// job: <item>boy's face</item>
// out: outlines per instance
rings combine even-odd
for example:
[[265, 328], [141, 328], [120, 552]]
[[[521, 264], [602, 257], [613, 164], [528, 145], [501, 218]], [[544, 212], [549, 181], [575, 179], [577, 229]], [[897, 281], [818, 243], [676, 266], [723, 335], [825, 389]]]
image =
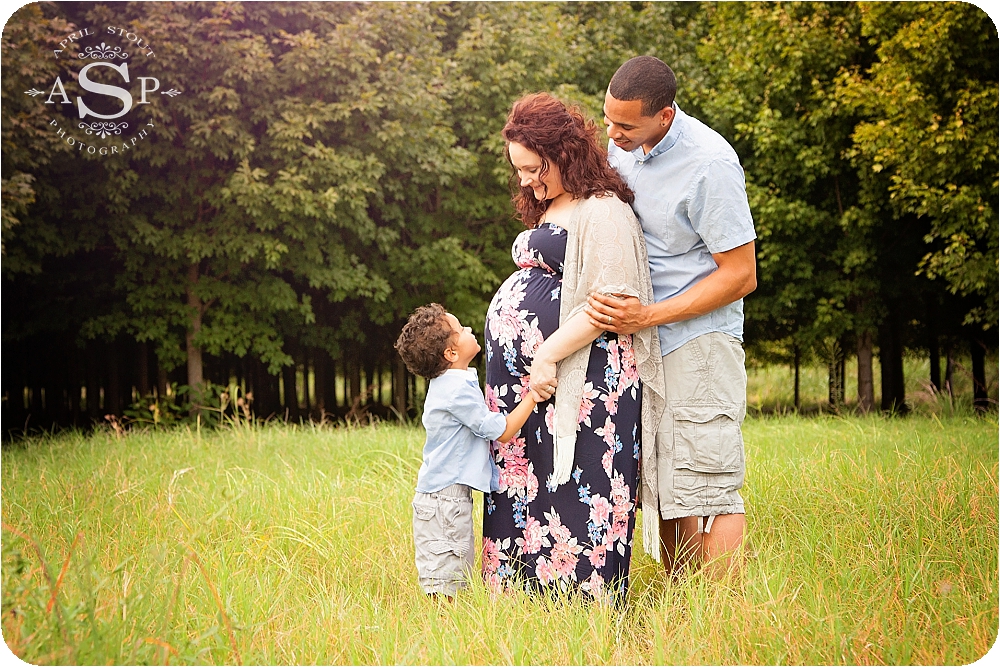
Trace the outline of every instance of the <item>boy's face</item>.
[[453, 332], [452, 342], [445, 352], [447, 360], [452, 363], [452, 368], [467, 368], [472, 359], [480, 352], [481, 346], [469, 327], [463, 327], [457, 318], [448, 312], [445, 317]]

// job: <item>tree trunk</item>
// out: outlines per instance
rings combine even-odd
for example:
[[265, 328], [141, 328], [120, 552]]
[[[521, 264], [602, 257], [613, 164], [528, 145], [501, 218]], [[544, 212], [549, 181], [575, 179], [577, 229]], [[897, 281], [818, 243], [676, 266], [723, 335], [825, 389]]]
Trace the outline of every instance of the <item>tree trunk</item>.
[[927, 322], [928, 332], [928, 347], [930, 366], [929, 381], [935, 392], [940, 392], [942, 388], [940, 370], [940, 357], [939, 342], [937, 332], [937, 310], [936, 305], [933, 301], [929, 301]]
[[99, 403], [100, 385], [100, 368], [99, 345], [98, 341], [89, 341], [86, 347], [86, 408], [87, 414], [91, 422], [96, 422], [99, 418], [100, 407]]
[[81, 371], [80, 351], [74, 347], [74, 353], [70, 360], [69, 375], [69, 389], [68, 394], [70, 418], [70, 424], [75, 427], [79, 426], [81, 421], [81, 412], [80, 408], [81, 394], [81, 388], [83, 384], [83, 379]]
[[248, 390], [252, 395], [251, 407], [255, 416], [265, 419], [278, 413], [281, 407], [277, 377], [269, 373], [267, 368], [260, 360], [252, 359], [250, 366], [250, 386]]
[[282, 381], [284, 388], [284, 405], [287, 417], [293, 421], [298, 421], [300, 416], [299, 409], [297, 389], [296, 366], [294, 362], [290, 365], [283, 367], [282, 372]]
[[337, 369], [335, 361], [328, 351], [324, 349], [320, 353], [324, 368], [324, 412], [329, 416], [334, 416], [337, 411]]
[[874, 408], [874, 394], [873, 371], [873, 344], [871, 332], [866, 330], [858, 334], [857, 349], [858, 367], [857, 371], [858, 389], [858, 409], [863, 415], [868, 413]]
[[407, 385], [406, 376], [406, 369], [404, 363], [400, 357], [396, 355], [393, 360], [393, 404], [396, 410], [399, 420], [405, 420], [407, 413], [407, 402], [406, 389]]
[[985, 376], [985, 345], [975, 337], [970, 340], [970, 346], [973, 380], [973, 398], [975, 411], [984, 412], [989, 408], [989, 404], [987, 388]]
[[140, 401], [150, 394], [149, 356], [147, 343], [144, 341], [137, 344], [136, 355], [136, 377], [137, 383], [136, 387]]
[[25, 397], [24, 393], [25, 383], [23, 344], [17, 344], [11, 343], [11, 348], [6, 348], [6, 353], [13, 347], [13, 353], [3, 355], [5, 362], [2, 366], [4, 375], [4, 389], [7, 396], [3, 425], [5, 435], [13, 431], [19, 431], [23, 429], [28, 415], [25, 405]]
[[890, 309], [885, 321], [880, 327], [880, 361], [882, 373], [882, 395], [881, 406], [883, 410], [891, 413], [904, 414], [908, 411], [905, 401], [905, 388], [903, 372], [903, 353], [901, 335], [901, 326], [894, 310]]
[[361, 365], [355, 357], [347, 361], [347, 365], [349, 374], [350, 386], [350, 397], [347, 404], [349, 410], [357, 400], [359, 406], [362, 402], [362, 390]]
[[327, 408], [327, 354], [324, 349], [315, 348], [312, 352], [314, 383], [313, 418], [319, 421], [323, 421]]
[[363, 404], [368, 405], [374, 402], [375, 378], [375, 366], [371, 355], [366, 355], [363, 365], [364, 375], [364, 381], [362, 387], [364, 394]]
[[944, 384], [945, 389], [949, 395], [949, 396], [953, 398], [953, 377], [954, 367], [951, 343], [946, 341], [945, 354], [946, 360]]
[[800, 390], [800, 379], [801, 357], [801, 352], [800, 347], [796, 344], [794, 348], [794, 407], [797, 412], [801, 409]]
[[111, 341], [108, 346], [107, 364], [107, 380], [105, 398], [105, 404], [104, 413], [120, 417], [122, 413], [121, 408], [122, 403], [120, 370], [119, 361], [119, 347], [116, 341]]
[[828, 370], [828, 400], [829, 408], [835, 412], [839, 412], [843, 402], [842, 365], [843, 351], [838, 341], [833, 341], [828, 351], [829, 355], [827, 360]]
[[189, 327], [186, 333], [187, 370], [187, 383], [189, 387], [192, 414], [198, 414], [203, 399], [204, 379], [203, 358], [202, 349], [194, 343], [194, 339], [201, 330], [204, 305], [195, 291], [199, 278], [199, 266], [196, 262], [189, 267], [186, 291], [189, 310]]

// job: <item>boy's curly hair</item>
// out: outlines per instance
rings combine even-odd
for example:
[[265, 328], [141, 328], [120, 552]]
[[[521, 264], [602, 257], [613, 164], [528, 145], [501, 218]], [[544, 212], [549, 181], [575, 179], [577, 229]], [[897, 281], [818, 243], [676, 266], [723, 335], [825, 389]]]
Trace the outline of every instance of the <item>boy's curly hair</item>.
[[403, 328], [394, 346], [400, 355], [410, 372], [428, 379], [436, 378], [451, 366], [444, 356], [444, 352], [452, 344], [454, 332], [445, 318], [447, 312], [439, 303], [432, 303], [417, 308], [410, 316]]

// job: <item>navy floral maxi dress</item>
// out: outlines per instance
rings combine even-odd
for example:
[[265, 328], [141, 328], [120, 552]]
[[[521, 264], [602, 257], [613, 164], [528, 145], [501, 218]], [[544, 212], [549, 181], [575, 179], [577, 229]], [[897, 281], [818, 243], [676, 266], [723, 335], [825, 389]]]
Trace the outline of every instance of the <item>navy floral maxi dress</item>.
[[[507, 444], [492, 442], [492, 452], [500, 470], [500, 491], [485, 495], [482, 566], [487, 584], [496, 592], [519, 584], [535, 590], [582, 590], [597, 598], [608, 596], [622, 600], [627, 587], [636, 505], [636, 491], [640, 446], [641, 386], [630, 336], [605, 332], [591, 346], [571, 480], [557, 487], [550, 478], [553, 468], [554, 398], [538, 406], [518, 435]], [[528, 367], [539, 344], [558, 328], [563, 263], [568, 232], [553, 224], [545, 224], [519, 234], [511, 252], [518, 269], [502, 284], [490, 304], [485, 328], [486, 356], [486, 400], [492, 410], [508, 414], [528, 391]]]

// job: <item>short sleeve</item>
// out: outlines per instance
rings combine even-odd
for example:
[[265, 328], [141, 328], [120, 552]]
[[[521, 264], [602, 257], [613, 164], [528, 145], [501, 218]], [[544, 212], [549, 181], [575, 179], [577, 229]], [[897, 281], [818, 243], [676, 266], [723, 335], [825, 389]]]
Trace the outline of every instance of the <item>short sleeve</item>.
[[447, 411], [457, 420], [472, 430], [477, 437], [495, 440], [506, 431], [506, 417], [502, 414], [490, 411], [487, 406], [484, 398], [477, 388], [464, 381], [453, 395], [447, 406]]
[[709, 163], [704, 173], [694, 184], [689, 203], [689, 218], [693, 229], [700, 236], [711, 254], [725, 252], [753, 241], [756, 237], [746, 192], [744, 171], [735, 157], [722, 156]]

